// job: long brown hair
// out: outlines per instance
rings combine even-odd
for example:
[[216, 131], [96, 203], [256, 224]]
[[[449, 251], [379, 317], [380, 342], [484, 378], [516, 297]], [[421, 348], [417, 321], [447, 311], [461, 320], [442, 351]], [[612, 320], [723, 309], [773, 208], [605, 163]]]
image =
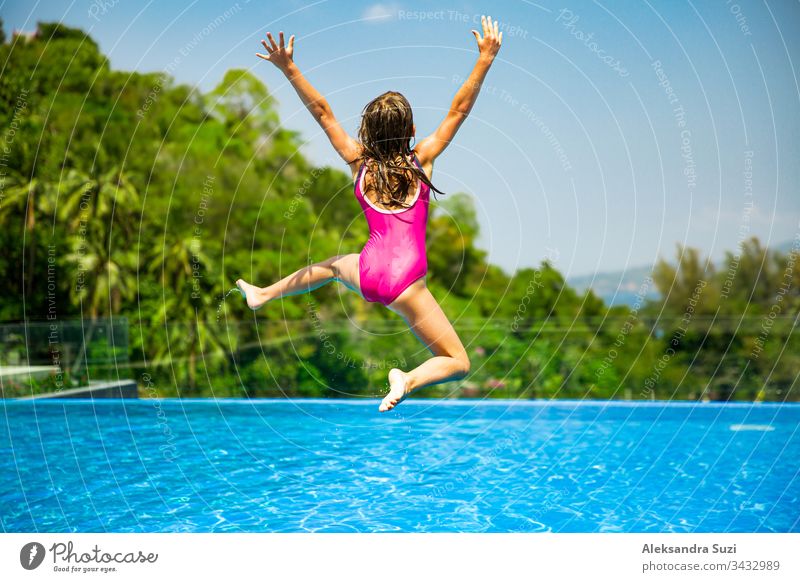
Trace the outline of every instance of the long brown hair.
[[361, 159], [373, 161], [374, 165], [366, 164], [373, 172], [373, 183], [367, 186], [367, 190], [376, 190], [377, 200], [382, 205], [398, 205], [402, 207], [410, 207], [405, 201], [409, 188], [414, 182], [415, 177], [440, 194], [446, 194], [435, 188], [425, 173], [415, 164], [408, 160], [412, 153], [410, 142], [413, 135], [413, 118], [411, 106], [405, 97], [399, 92], [387, 91], [371, 101], [365, 106], [358, 135], [362, 148], [361, 156], [354, 161]]

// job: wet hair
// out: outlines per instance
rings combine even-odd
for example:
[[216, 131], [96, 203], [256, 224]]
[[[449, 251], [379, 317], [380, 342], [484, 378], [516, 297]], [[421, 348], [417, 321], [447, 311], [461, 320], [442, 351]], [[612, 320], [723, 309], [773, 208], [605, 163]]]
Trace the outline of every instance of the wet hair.
[[372, 173], [373, 181], [365, 189], [377, 191], [377, 202], [385, 206], [411, 207], [404, 202], [415, 177], [440, 194], [446, 194], [435, 188], [425, 173], [415, 164], [409, 160], [412, 153], [410, 142], [413, 135], [413, 118], [411, 106], [405, 97], [399, 92], [387, 91], [369, 102], [364, 108], [358, 136], [362, 149], [361, 156], [355, 160], [364, 159]]

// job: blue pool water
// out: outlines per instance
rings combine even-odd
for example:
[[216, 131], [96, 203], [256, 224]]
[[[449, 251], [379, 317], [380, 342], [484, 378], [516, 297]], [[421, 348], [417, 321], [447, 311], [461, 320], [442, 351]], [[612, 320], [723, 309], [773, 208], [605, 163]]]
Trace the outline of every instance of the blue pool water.
[[5, 532], [395, 532], [800, 532], [800, 405], [744, 404], [467, 401], [415, 400], [404, 401], [392, 414], [377, 414], [377, 401], [198, 400], [4, 401], [0, 405], [0, 524]]

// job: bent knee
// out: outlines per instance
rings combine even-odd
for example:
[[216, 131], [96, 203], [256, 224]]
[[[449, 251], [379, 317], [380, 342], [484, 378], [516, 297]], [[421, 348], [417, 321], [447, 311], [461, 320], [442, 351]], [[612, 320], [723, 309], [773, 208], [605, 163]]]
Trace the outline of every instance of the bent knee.
[[458, 372], [462, 378], [469, 374], [471, 367], [471, 362], [467, 354], [465, 353], [455, 358], [457, 359], [459, 365]]

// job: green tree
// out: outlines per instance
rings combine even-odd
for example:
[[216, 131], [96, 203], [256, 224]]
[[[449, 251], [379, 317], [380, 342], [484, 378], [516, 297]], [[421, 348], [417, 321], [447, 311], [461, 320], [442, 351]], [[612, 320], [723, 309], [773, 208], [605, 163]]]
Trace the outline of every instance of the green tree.
[[135, 232], [134, 221], [140, 206], [140, 197], [133, 184], [118, 166], [100, 175], [90, 175], [70, 169], [60, 187], [63, 194], [60, 198], [59, 217], [70, 230], [70, 252], [67, 258], [76, 273], [75, 285], [71, 286], [73, 301], [93, 319], [103, 314], [111, 315], [120, 313], [122, 302], [133, 298], [135, 294], [135, 272], [137, 256], [131, 244]]
[[428, 262], [431, 281], [440, 285], [455, 295], [466, 296], [469, 292], [469, 282], [475, 283], [474, 276], [484, 261], [486, 253], [475, 247], [475, 240], [479, 233], [479, 228], [473, 199], [468, 195], [461, 192], [451, 195], [437, 207], [429, 221], [428, 242], [429, 251]]

